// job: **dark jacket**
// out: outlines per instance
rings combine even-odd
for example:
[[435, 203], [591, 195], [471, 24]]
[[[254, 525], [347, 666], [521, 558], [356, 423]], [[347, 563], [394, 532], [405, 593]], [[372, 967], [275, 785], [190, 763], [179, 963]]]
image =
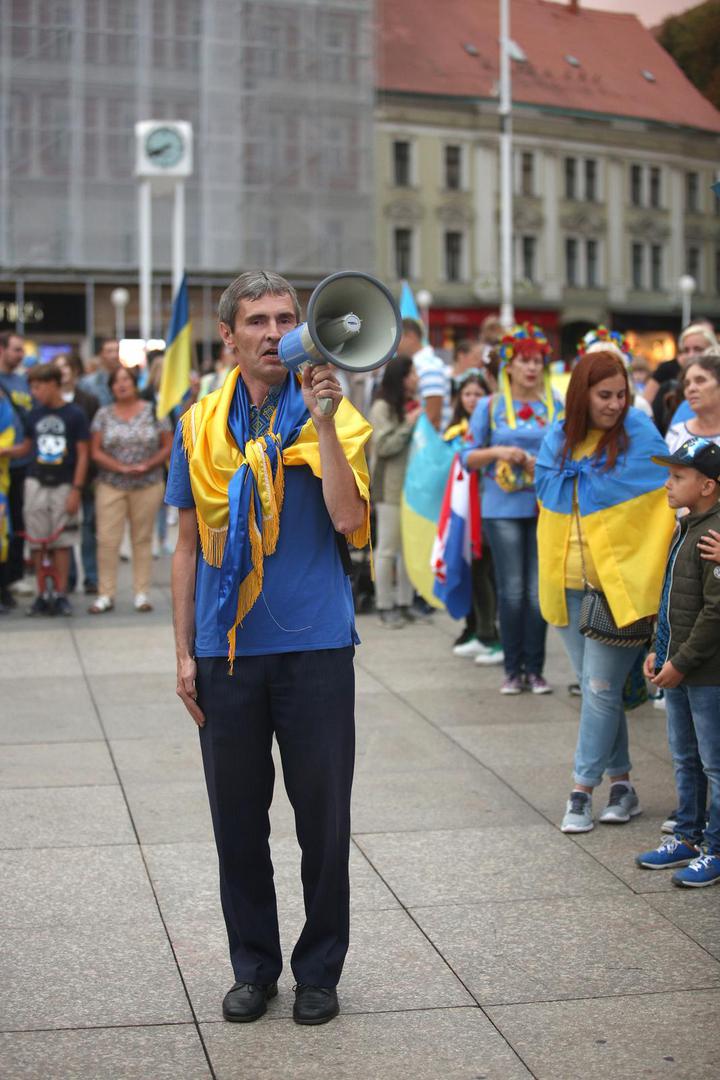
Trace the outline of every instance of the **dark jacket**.
[[701, 514], [690, 514], [679, 521], [679, 545], [672, 573], [668, 605], [668, 619], [670, 630], [668, 657], [676, 669], [684, 674], [684, 683], [693, 686], [720, 686], [720, 564], [700, 558], [697, 542], [710, 528], [720, 532], [720, 507]]

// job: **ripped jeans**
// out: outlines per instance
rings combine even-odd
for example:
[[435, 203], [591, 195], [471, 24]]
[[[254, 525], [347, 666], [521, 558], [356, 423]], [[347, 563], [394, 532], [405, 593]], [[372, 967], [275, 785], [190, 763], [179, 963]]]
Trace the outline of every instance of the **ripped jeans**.
[[643, 647], [631, 648], [609, 646], [583, 636], [579, 630], [579, 617], [583, 594], [582, 590], [566, 590], [569, 626], [557, 628], [581, 686], [582, 696], [580, 723], [574, 761], [574, 782], [593, 788], [599, 785], [605, 772], [612, 778], [626, 774], [631, 768], [629, 754], [627, 721], [622, 702], [625, 680]]

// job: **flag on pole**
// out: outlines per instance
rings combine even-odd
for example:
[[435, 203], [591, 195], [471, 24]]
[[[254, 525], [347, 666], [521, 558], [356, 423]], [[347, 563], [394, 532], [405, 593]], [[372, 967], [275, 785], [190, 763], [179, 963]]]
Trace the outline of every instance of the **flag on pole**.
[[172, 409], [180, 403], [190, 387], [191, 354], [192, 346], [191, 325], [189, 317], [189, 306], [186, 276], [184, 276], [177, 294], [174, 299], [163, 364], [157, 407], [157, 415], [160, 420], [170, 413]]
[[411, 287], [407, 281], [403, 281], [402, 284], [399, 304], [399, 308], [402, 318], [412, 318], [421, 323], [421, 316], [414, 296]]

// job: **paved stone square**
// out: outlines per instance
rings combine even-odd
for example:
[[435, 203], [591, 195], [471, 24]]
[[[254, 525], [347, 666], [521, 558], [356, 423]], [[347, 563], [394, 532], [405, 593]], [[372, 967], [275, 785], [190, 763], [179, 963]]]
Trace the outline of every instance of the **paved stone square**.
[[[675, 890], [666, 874], [637, 871], [632, 856], [656, 840], [675, 797], [662, 713], [646, 705], [631, 715], [631, 749], [644, 813], [625, 827], [598, 827], [587, 836], [563, 837], [558, 828], [569, 786], [579, 704], [567, 694], [570, 671], [555, 634], [550, 631], [548, 672], [553, 696], [508, 698], [498, 695], [499, 672], [451, 656], [455, 625], [444, 615], [400, 632], [385, 631], [374, 616], [360, 617], [357, 662], [358, 748], [352, 846], [352, 943], [340, 991], [343, 1014], [326, 1028], [300, 1028], [292, 1023], [292, 975], [287, 967], [267, 1016], [252, 1025], [228, 1025], [221, 1019], [220, 1000], [232, 981], [217, 890], [217, 871], [195, 727], [175, 698], [168, 559], [155, 562], [154, 614], [135, 615], [126, 586], [113, 613], [91, 619], [80, 596], [72, 621], [28, 620], [20, 611], [0, 621], [0, 789], [3, 902], [0, 908], [0, 1073], [4, 1080], [256, 1080], [511, 1080], [529, 1076], [549, 1080], [714, 1080], [720, 1073], [720, 890]], [[299, 857], [290, 809], [278, 773], [272, 837], [284, 948], [288, 956], [302, 920]]]

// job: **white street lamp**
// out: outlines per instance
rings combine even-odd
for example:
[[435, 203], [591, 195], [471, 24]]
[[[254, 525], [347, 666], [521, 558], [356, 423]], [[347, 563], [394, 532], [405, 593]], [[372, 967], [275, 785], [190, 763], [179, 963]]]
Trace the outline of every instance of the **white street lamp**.
[[125, 287], [119, 287], [112, 290], [110, 295], [110, 299], [115, 311], [115, 334], [118, 341], [122, 340], [125, 336], [125, 311], [130, 299], [130, 293]]
[[420, 310], [421, 317], [425, 325], [426, 330], [426, 334], [429, 340], [429, 310], [433, 301], [433, 296], [431, 292], [426, 289], [419, 289], [416, 295], [417, 302]]
[[683, 274], [678, 281], [678, 288], [681, 294], [682, 308], [681, 325], [683, 329], [689, 325], [691, 320], [691, 312], [692, 296], [696, 289], [697, 282], [690, 274]]

